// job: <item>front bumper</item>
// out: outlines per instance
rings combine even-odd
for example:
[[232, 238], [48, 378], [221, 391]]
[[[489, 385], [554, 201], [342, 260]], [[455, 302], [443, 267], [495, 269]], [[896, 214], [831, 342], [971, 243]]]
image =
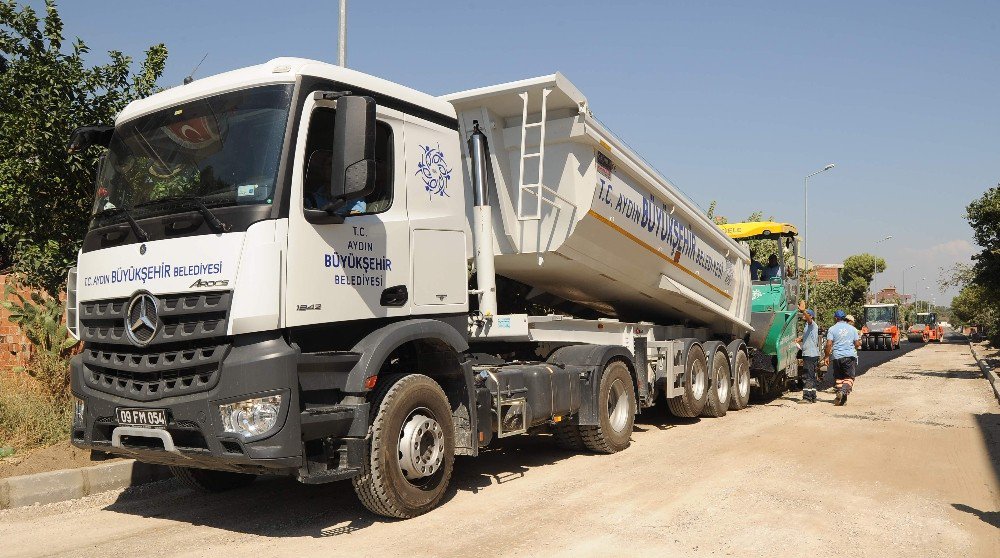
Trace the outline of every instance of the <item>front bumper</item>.
[[[83, 378], [90, 371], [81, 354], [74, 358], [71, 365], [72, 393], [86, 403], [82, 422], [73, 426], [72, 445], [159, 464], [253, 473], [296, 474], [306, 468], [308, 440], [317, 432], [327, 439], [366, 431], [367, 405], [351, 406], [338, 405], [338, 412], [325, 414], [326, 421], [317, 429], [311, 416], [308, 392], [300, 391], [300, 370], [304, 359], [297, 347], [290, 346], [277, 332], [237, 336], [220, 365], [217, 383], [207, 391], [147, 401], [137, 401], [127, 397], [125, 393], [112, 394], [92, 388]], [[281, 393], [282, 398], [277, 425], [261, 437], [245, 439], [236, 434], [224, 432], [218, 404]], [[131, 428], [116, 423], [116, 411], [118, 407], [166, 409], [167, 427], [158, 429]], [[332, 376], [337, 376], [337, 370], [329, 370]], [[303, 436], [303, 418], [307, 425]]]

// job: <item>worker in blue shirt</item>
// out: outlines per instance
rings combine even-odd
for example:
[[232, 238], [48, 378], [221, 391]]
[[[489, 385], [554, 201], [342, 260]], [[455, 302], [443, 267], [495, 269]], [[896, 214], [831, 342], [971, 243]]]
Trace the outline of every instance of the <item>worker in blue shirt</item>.
[[846, 321], [847, 314], [842, 310], [836, 310], [834, 316], [836, 323], [828, 330], [825, 354], [825, 362], [830, 366], [834, 373], [836, 392], [835, 405], [841, 406], [846, 404], [847, 398], [853, 388], [857, 364], [857, 351], [860, 347], [861, 341], [858, 331]]
[[818, 327], [815, 321], [815, 313], [813, 309], [807, 309], [802, 314], [805, 324], [801, 338], [797, 338], [796, 342], [800, 344], [803, 363], [803, 382], [802, 403], [816, 403], [817, 372], [820, 350], [818, 339]]
[[777, 278], [781, 278], [781, 269], [776, 255], [773, 254], [769, 256], [767, 265], [763, 271], [763, 280], [769, 280]]
[[754, 281], [760, 280], [764, 269], [763, 265], [756, 259], [756, 254], [754, 250], [751, 250], [750, 259], [750, 266], [749, 266], [751, 278]]

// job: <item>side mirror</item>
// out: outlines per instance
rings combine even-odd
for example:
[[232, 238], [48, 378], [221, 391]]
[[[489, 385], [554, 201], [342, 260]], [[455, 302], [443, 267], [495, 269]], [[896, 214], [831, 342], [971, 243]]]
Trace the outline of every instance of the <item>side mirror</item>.
[[92, 146], [108, 147], [111, 141], [114, 129], [114, 126], [85, 126], [76, 129], [72, 132], [68, 143], [66, 149], [68, 153], [73, 153], [81, 151]]
[[375, 152], [376, 125], [375, 112], [376, 103], [372, 97], [354, 96], [349, 95], [338, 98], [337, 102], [333, 144], [331, 191], [331, 198], [336, 205], [371, 194], [374, 190], [376, 169]]

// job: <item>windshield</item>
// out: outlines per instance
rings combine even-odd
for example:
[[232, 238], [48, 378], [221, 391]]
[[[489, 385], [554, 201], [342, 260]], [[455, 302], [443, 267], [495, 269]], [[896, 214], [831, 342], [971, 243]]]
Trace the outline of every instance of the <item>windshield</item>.
[[895, 307], [868, 307], [864, 309], [865, 323], [876, 322], [895, 322], [896, 316]]
[[97, 228], [126, 220], [121, 208], [129, 210], [132, 218], [138, 219], [175, 212], [183, 198], [197, 197], [208, 207], [272, 203], [293, 85], [283, 84], [265, 86], [222, 94], [181, 104], [125, 123], [117, 127], [98, 176], [91, 228]]
[[918, 313], [916, 317], [916, 323], [925, 324], [933, 324], [937, 321], [936, 318], [936, 313]]

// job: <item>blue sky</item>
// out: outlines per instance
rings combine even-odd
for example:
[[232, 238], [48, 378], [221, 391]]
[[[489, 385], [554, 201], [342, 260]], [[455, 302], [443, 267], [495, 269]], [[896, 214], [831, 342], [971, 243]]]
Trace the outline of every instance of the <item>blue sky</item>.
[[[872, 250], [874, 240], [894, 235], [875, 252], [888, 260], [889, 270], [877, 278], [877, 287], [901, 283], [901, 270], [915, 264], [906, 277], [909, 292], [919, 276], [935, 283], [939, 267], [966, 260], [976, 249], [963, 215], [965, 205], [1000, 179], [1000, 2], [853, 2], [495, 1], [385, 2], [349, 0], [348, 66], [437, 95], [561, 70], [587, 95], [594, 113], [703, 207], [718, 199], [718, 212], [734, 221], [756, 211], [801, 225], [803, 217], [802, 177], [832, 161], [838, 167], [810, 180], [809, 254], [818, 262], [837, 262], [852, 254]], [[68, 34], [84, 38], [98, 63], [112, 47], [137, 56], [149, 43], [164, 42], [171, 53], [162, 84], [178, 84], [207, 52], [199, 77], [288, 55], [336, 61], [337, 1], [106, 0], [99, 2], [64, 1], [61, 10]], [[922, 297], [933, 293], [941, 304], [951, 297], [920, 287]]]

